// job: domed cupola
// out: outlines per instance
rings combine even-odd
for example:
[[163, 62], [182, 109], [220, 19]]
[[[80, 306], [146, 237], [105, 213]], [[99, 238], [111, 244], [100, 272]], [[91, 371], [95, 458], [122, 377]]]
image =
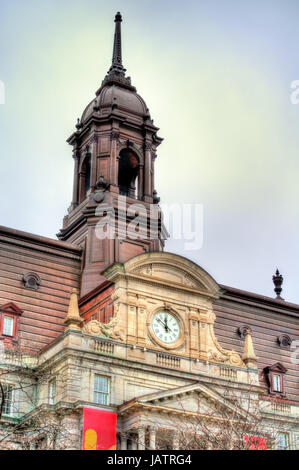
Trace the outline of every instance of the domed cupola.
[[139, 125], [147, 121], [152, 123], [150, 118], [150, 114], [145, 102], [140, 95], [137, 94], [135, 87], [131, 85], [131, 78], [126, 76], [126, 70], [123, 66], [122, 59], [121, 30], [122, 15], [118, 12], [115, 17], [115, 31], [112, 64], [99, 89], [96, 93], [96, 98], [90, 102], [83, 112], [81, 119], [78, 123], [81, 128], [93, 117], [105, 117], [112, 114], [122, 116], [134, 122]]
[[[112, 64], [93, 100], [86, 108], [76, 126], [76, 131], [68, 138], [68, 143], [73, 146], [74, 169], [73, 192], [72, 202], [64, 219], [63, 227], [58, 235], [59, 239], [80, 245], [84, 250], [84, 267], [81, 278], [81, 295], [84, 295], [104, 282], [102, 271], [115, 262], [122, 262], [141, 253], [162, 250], [167, 236], [158, 204], [159, 198], [155, 189], [155, 163], [157, 155], [157, 149], [163, 140], [157, 135], [159, 129], [154, 125], [145, 102], [137, 93], [130, 80], [122, 63], [121, 34], [122, 16], [118, 12], [115, 17], [115, 31]], [[132, 211], [136, 214], [136, 206], [142, 213], [136, 235], [132, 222]], [[99, 227], [106, 227], [99, 236]], [[153, 213], [157, 214], [153, 224]], [[123, 206], [130, 208], [124, 211]]]

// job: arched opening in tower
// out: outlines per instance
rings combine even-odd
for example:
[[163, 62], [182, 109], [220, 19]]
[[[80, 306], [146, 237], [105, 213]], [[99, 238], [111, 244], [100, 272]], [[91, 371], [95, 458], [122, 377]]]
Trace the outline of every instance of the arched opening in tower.
[[125, 195], [131, 197], [137, 197], [137, 192], [136, 183], [138, 182], [139, 166], [139, 159], [137, 155], [131, 150], [126, 148], [120, 151], [119, 158], [118, 181], [119, 191], [121, 195]]
[[89, 191], [91, 184], [91, 159], [90, 155], [88, 155], [85, 160], [85, 198], [86, 196], [88, 191]]
[[81, 170], [79, 175], [80, 179], [79, 201], [81, 203], [86, 197], [89, 190], [91, 186], [91, 158], [90, 154], [87, 154], [84, 159], [82, 163]]

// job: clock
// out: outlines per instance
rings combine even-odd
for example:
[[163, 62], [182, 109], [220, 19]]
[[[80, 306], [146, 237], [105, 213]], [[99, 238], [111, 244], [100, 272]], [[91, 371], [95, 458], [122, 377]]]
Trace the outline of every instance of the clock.
[[156, 338], [161, 342], [167, 345], [170, 345], [178, 340], [181, 334], [180, 322], [178, 320], [173, 314], [167, 311], [161, 311], [154, 314], [152, 318], [152, 330]]

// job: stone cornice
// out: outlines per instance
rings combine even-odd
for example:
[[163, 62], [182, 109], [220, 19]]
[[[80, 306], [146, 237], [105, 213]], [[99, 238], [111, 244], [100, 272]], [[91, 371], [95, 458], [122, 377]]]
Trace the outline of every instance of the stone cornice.
[[[197, 383], [200, 374], [200, 381], [207, 384], [212, 384], [234, 388], [246, 390], [249, 388], [260, 394], [264, 393], [264, 388], [260, 386], [250, 384], [236, 380], [227, 380], [220, 376], [209, 375], [208, 371], [203, 375], [203, 371], [199, 370], [190, 371], [190, 365], [187, 369], [173, 369], [156, 364], [141, 361], [135, 358], [130, 358], [113, 354], [108, 354], [96, 352], [90, 348], [83, 346], [66, 345], [52, 356], [46, 359], [39, 367], [40, 370], [55, 366], [67, 358], [81, 359], [83, 358], [88, 361], [98, 361], [123, 368], [138, 369], [148, 373], [161, 374], [164, 376], [175, 377]], [[125, 349], [135, 349], [144, 350], [145, 348], [130, 345], [119, 341], [103, 338], [96, 338], [92, 335], [84, 334], [84, 337], [94, 341], [101, 340]], [[229, 367], [244, 373], [247, 370], [242, 367], [225, 365], [221, 363], [209, 362], [199, 359], [195, 362], [205, 365], [219, 369], [219, 374], [222, 367]], [[83, 336], [82, 332], [72, 331], [67, 331], [54, 343], [62, 342], [68, 335], [79, 336]], [[189, 364], [196, 361], [188, 357], [178, 356], [181, 360], [185, 360]], [[158, 350], [150, 349], [146, 349], [147, 352], [154, 354], [160, 353]], [[256, 374], [256, 370], [251, 371]]]

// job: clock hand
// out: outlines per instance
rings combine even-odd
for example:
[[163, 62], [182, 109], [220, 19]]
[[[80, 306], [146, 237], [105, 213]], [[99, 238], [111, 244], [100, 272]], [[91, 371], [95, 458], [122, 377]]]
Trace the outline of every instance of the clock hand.
[[158, 320], [164, 327], [167, 332], [167, 325], [165, 325], [165, 323], [161, 320], [158, 318]]
[[167, 321], [168, 323], [167, 317], [166, 315], [164, 319], [165, 323], [166, 332], [170, 331], [171, 332], [172, 331], [168, 325]]

